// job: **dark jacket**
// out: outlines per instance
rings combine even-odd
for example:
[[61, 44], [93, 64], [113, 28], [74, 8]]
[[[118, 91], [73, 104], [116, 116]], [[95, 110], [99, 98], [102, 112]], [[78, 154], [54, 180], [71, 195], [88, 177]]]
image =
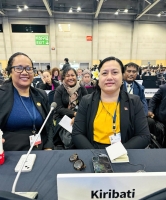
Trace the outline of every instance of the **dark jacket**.
[[149, 107], [149, 111], [153, 112], [155, 116], [155, 118], [156, 120], [161, 122], [165, 124], [166, 126], [166, 84], [162, 85], [161, 85], [159, 89], [152, 98], [151, 100], [150, 98]]
[[[144, 86], [141, 85], [135, 81], [133, 83], [133, 93], [134, 95], [138, 95], [139, 96], [141, 101], [143, 104], [145, 114], [147, 117], [148, 111], [148, 105], [145, 97], [144, 90]], [[126, 85], [124, 81], [123, 88], [124, 89], [122, 90], [127, 91]]]
[[[54, 100], [57, 104], [56, 111], [55, 109], [54, 119], [61, 118], [59, 119], [63, 118], [64, 115], [66, 115], [71, 118], [73, 118], [76, 111], [75, 111], [68, 109], [69, 101], [69, 95], [63, 85], [63, 84], [59, 86], [58, 86], [55, 91], [54, 98]], [[82, 86], [78, 89], [77, 93], [78, 91], [78, 105], [79, 107], [79, 102], [80, 102], [83, 96], [88, 94], [87, 89]]]
[[[40, 89], [47, 90], [52, 90], [52, 86], [51, 86], [47, 83], [43, 84], [45, 83], [41, 83], [39, 87]], [[52, 80], [52, 84], [53, 84], [55, 90], [59, 85], [59, 82], [58, 82], [54, 80]]]
[[[1, 107], [0, 114], [0, 128], [3, 131], [13, 106], [14, 100], [14, 88], [12, 82], [7, 82], [9, 83], [4, 83], [0, 88], [0, 98], [1, 96], [0, 103], [0, 109]], [[5, 140], [4, 146], [4, 150], [28, 150], [30, 147], [29, 140], [29, 136], [32, 135], [32, 130], [20, 130], [18, 131], [12, 132], [4, 131], [3, 137]], [[30, 95], [36, 107], [40, 113], [44, 121], [50, 109], [49, 106], [47, 95], [45, 91], [31, 87], [30, 88]], [[34, 147], [35, 150], [39, 149], [40, 150], [46, 148], [53, 148], [52, 129], [52, 122], [51, 117], [47, 122], [41, 134], [42, 144], [38, 145], [38, 149]]]
[[[122, 90], [121, 89], [120, 96], [120, 124], [121, 136], [121, 140], [126, 149], [139, 149], [147, 147], [149, 143], [150, 139], [150, 135], [146, 117], [145, 116], [142, 105], [138, 96], [129, 94]], [[100, 92], [96, 90], [96, 92], [83, 97], [78, 110], [73, 127], [72, 136], [74, 144], [77, 148], [82, 149], [90, 149], [94, 148], [93, 133], [93, 125], [95, 117], [97, 112], [100, 99]]]
[[68, 62], [64, 64], [61, 70], [62, 71], [64, 71], [66, 68], [71, 67], [69, 63]]

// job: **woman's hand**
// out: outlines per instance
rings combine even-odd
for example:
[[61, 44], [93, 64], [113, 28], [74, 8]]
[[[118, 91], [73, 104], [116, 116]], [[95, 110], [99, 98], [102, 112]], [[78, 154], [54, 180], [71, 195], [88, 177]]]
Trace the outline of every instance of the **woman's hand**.
[[148, 114], [149, 117], [154, 118], [154, 113], [153, 113], [149, 111]]
[[71, 121], [71, 125], [75, 124], [74, 123], [75, 117], [73, 117]]
[[2, 143], [6, 142], [4, 141], [6, 140], [2, 138]]

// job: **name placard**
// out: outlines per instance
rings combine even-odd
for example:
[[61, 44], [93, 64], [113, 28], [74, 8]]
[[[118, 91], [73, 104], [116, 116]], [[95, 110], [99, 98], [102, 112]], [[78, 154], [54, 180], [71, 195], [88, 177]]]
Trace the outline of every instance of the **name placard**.
[[158, 88], [145, 88], [144, 93], [145, 94], [145, 98], [152, 98], [154, 95], [158, 90]]
[[141, 85], [142, 85], [143, 81], [144, 80], [134, 80]]
[[165, 188], [166, 178], [166, 172], [144, 172], [140, 173], [118, 173], [90, 174], [92, 173], [86, 174], [57, 174], [57, 182], [58, 200], [88, 200], [103, 199], [101, 200], [120, 199], [132, 199], [137, 200], [145, 197], [160, 191]]

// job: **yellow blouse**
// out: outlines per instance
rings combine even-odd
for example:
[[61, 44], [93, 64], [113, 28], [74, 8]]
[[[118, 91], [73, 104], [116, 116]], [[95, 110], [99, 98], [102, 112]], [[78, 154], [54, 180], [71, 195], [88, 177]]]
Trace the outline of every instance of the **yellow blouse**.
[[[120, 103], [118, 103], [118, 107], [117, 104], [117, 102], [113, 102], [109, 103], [103, 102], [100, 101], [98, 108], [98, 110], [96, 116], [94, 120], [93, 129], [94, 127], [94, 141], [105, 144], [109, 144], [111, 143], [109, 137], [110, 136], [114, 134], [113, 129], [113, 119], [114, 113], [115, 111], [116, 110], [116, 134], [120, 132]], [[117, 105], [117, 111], [116, 108]]]

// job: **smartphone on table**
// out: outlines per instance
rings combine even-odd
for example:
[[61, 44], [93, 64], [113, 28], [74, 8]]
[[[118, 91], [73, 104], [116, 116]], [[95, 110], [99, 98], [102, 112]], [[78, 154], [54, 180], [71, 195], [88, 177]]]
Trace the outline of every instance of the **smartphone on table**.
[[95, 174], [96, 173], [113, 173], [113, 169], [112, 168], [111, 163], [108, 156], [105, 154], [100, 154], [97, 156], [92, 157], [92, 161]]

